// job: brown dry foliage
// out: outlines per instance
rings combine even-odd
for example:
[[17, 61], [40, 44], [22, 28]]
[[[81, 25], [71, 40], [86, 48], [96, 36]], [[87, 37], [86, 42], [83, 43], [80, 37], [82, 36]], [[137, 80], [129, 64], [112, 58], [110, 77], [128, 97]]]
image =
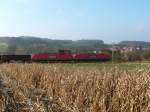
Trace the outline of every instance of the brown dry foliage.
[[149, 67], [135, 70], [131, 71], [125, 70], [121, 70], [116, 67], [108, 69], [103, 68], [103, 69], [96, 68], [92, 69], [80, 69], [77, 67], [68, 68], [62, 67], [64, 65], [54, 64], [49, 65], [35, 64], [2, 64], [0, 67], [0, 111], [3, 112], [150, 112], [150, 71]]

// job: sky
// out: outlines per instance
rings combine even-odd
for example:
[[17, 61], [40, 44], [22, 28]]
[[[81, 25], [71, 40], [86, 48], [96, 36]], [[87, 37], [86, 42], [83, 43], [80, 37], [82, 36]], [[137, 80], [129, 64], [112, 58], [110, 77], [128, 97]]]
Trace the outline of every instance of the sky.
[[150, 0], [0, 0], [0, 36], [35, 36], [54, 39], [67, 39], [71, 40], [86, 39], [98, 39], [103, 40], [107, 43], [113, 43], [118, 42], [124, 40], [135, 40], [150, 41]]

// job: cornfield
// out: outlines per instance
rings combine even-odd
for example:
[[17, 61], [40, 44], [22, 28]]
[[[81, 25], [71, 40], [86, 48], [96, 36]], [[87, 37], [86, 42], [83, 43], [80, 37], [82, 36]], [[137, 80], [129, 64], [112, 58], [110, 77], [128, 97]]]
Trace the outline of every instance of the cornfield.
[[0, 67], [0, 112], [150, 112], [150, 64], [138, 64], [135, 66], [131, 66], [130, 64], [126, 64], [127, 67], [121, 67], [119, 64], [117, 65], [108, 66], [104, 64], [91, 64], [93, 65], [83, 64], [1, 64]]

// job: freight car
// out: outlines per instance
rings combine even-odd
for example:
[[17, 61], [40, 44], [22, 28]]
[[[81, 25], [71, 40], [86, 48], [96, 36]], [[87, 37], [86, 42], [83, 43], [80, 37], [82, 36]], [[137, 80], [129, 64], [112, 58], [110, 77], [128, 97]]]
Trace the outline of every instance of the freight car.
[[80, 53], [70, 53], [70, 51], [66, 50], [60, 50], [59, 53], [42, 53], [38, 54], [24, 55], [0, 55], [0, 62], [10, 62], [15, 61], [19, 62], [17, 61], [24, 62], [94, 62], [103, 61], [107, 61], [111, 60], [111, 55], [107, 54], [99, 53], [101, 54], [96, 54]]
[[0, 55], [0, 62], [6, 62], [17, 61], [26, 62], [30, 62], [31, 60], [31, 55]]

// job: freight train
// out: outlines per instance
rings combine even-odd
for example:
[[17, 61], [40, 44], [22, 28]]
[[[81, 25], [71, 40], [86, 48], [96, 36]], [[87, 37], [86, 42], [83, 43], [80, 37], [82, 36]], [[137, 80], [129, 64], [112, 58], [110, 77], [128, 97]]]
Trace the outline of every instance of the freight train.
[[0, 62], [9, 62], [13, 61], [28, 62], [93, 62], [104, 61], [108, 61], [112, 59], [110, 58], [112, 58], [110, 54], [98, 53], [90, 53], [92, 54], [86, 53], [70, 53], [70, 51], [66, 50], [59, 50], [59, 52], [57, 53], [41, 53], [37, 54], [25, 55], [0, 55]]

